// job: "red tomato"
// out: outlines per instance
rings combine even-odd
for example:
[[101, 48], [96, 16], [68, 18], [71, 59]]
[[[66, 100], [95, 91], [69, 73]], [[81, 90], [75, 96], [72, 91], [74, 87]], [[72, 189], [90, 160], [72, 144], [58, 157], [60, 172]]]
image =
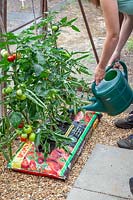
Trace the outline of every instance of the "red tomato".
[[38, 159], [38, 163], [40, 164], [44, 163], [44, 158], [40, 157]]
[[9, 55], [7, 59], [9, 62], [13, 62], [16, 58], [15, 56], [11, 55]]
[[35, 161], [33, 160], [31, 160], [29, 166], [30, 164], [30, 169], [34, 171], [36, 171], [37, 170]]
[[58, 173], [50, 168], [48, 165], [44, 170], [41, 171], [45, 174], [46, 174], [56, 177], [58, 177]]
[[63, 155], [61, 151], [57, 149], [55, 149], [51, 152], [50, 156], [55, 159], [61, 158], [62, 156]]
[[29, 165], [28, 160], [25, 158], [24, 158], [21, 164], [21, 168], [28, 169]]
[[52, 170], [53, 171], [58, 172], [61, 168], [60, 164], [55, 160], [54, 160], [51, 158], [47, 158], [47, 160], [46, 161], [49, 166]]
[[23, 128], [24, 126], [24, 122], [21, 122], [18, 126], [18, 128]]
[[91, 120], [91, 116], [87, 115], [86, 114], [84, 118], [85, 122], [89, 122]]
[[26, 133], [22, 133], [20, 138], [21, 142], [26, 142], [27, 140], [27, 134]]
[[27, 138], [24, 138], [20, 137], [21, 142], [26, 142], [27, 140]]
[[14, 57], [15, 60], [17, 57], [17, 55], [15, 54], [11, 55]]
[[74, 119], [76, 121], [78, 121], [83, 120], [84, 116], [84, 113], [81, 111], [77, 113]]
[[81, 86], [80, 88], [79, 86], [78, 91], [82, 92], [83, 88]]
[[15, 52], [13, 55], [16, 60], [17, 57], [17, 59], [21, 58], [21, 54], [19, 53], [16, 54]]

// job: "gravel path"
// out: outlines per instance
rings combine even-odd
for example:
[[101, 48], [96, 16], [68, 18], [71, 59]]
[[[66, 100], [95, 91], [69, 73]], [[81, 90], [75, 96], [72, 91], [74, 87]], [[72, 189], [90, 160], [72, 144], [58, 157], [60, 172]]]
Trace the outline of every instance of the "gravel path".
[[[117, 142], [119, 138], [123, 138], [130, 134], [131, 134], [131, 130], [122, 130], [115, 128], [113, 123], [116, 117], [110, 117], [105, 114], [104, 114], [98, 126], [93, 133], [91, 138], [87, 141], [82, 153], [79, 157], [77, 161], [70, 172], [70, 173], [67, 180], [65, 181], [60, 180], [52, 179], [45, 177], [40, 177], [13, 172], [13, 171], [6, 169], [6, 164], [1, 155], [0, 172], [0, 199], [3, 200], [7, 200], [5, 199], [11, 200], [15, 199], [16, 200], [37, 200], [35, 199], [42, 200], [65, 200], [69, 191], [80, 172], [90, 155], [93, 149], [97, 143], [106, 144], [110, 145], [117, 146], [116, 143]], [[126, 114], [122, 114], [118, 117], [122, 117], [126, 116]]]

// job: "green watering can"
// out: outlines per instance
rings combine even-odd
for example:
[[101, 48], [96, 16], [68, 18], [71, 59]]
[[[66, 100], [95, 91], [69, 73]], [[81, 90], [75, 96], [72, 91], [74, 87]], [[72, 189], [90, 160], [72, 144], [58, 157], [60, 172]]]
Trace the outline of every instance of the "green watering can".
[[107, 113], [107, 114], [112, 116], [117, 115], [121, 113], [128, 108], [133, 101], [133, 92], [131, 88], [128, 83], [128, 79], [127, 68], [124, 62], [123, 61], [119, 61], [123, 69], [123, 71], [119, 70], [121, 69], [113, 68], [113, 65], [108, 67], [107, 67], [104, 79], [97, 85], [93, 81], [92, 88], [92, 93], [95, 96], [88, 100], [93, 101], [93, 104], [90, 104], [82, 107], [77, 110], [81, 110], [83, 109], [91, 111], [102, 112]]

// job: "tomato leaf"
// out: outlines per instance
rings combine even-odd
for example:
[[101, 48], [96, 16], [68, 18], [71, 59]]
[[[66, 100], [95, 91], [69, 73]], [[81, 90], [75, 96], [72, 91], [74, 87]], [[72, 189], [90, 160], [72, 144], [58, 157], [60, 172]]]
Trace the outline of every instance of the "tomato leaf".
[[18, 112], [12, 112], [9, 116], [9, 120], [13, 127], [16, 128], [17, 128], [20, 123], [22, 120], [22, 114]]
[[36, 76], [39, 76], [44, 70], [42, 66], [38, 64], [34, 64], [34, 68]]
[[75, 18], [67, 22], [67, 24], [68, 26], [73, 25], [71, 24], [77, 20], [77, 18]]
[[67, 22], [67, 17], [65, 17], [61, 19], [60, 22], [63, 24]]
[[79, 32], [80, 32], [79, 28], [77, 26], [73, 25], [72, 24], [71, 28], [76, 31]]

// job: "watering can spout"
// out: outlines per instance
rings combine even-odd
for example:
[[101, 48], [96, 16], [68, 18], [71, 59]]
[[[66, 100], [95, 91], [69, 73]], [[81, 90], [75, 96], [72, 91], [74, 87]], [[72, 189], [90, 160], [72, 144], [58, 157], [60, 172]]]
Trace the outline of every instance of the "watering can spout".
[[[79, 107], [78, 110], [78, 111], [85, 110], [89, 111], [102, 112], [106, 112], [104, 107], [100, 101], [98, 101], [94, 102], [94, 103]], [[74, 112], [74, 110], [72, 109], [70, 110], [68, 111], [70, 112]]]
[[80, 110], [83, 109], [89, 111], [102, 112], [106, 112], [104, 107], [100, 101], [98, 101], [92, 104], [89, 104], [81, 107]]

